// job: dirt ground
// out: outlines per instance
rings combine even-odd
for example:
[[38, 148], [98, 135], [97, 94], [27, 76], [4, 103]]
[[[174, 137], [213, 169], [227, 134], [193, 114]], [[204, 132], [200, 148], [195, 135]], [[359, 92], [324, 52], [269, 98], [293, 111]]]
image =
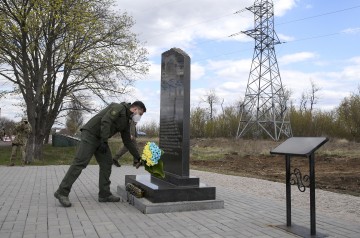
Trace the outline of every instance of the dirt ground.
[[[195, 139], [191, 141], [191, 150], [190, 163], [191, 169], [198, 169], [227, 174], [258, 178], [274, 181], [285, 182], [285, 156], [271, 155], [270, 151], [282, 142], [254, 140], [214, 139]], [[315, 152], [315, 178], [316, 188], [342, 193], [360, 196], [360, 144], [342, 140], [330, 141]], [[302, 176], [309, 175], [309, 166], [308, 159], [304, 157], [291, 157], [291, 173], [296, 168], [300, 169]]]

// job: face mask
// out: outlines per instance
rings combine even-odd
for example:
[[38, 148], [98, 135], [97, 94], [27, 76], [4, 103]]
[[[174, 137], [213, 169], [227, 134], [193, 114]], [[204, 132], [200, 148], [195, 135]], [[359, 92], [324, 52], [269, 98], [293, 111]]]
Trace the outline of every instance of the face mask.
[[136, 123], [138, 123], [140, 121], [141, 117], [139, 114], [135, 114], [134, 116], [133, 114], [132, 120]]

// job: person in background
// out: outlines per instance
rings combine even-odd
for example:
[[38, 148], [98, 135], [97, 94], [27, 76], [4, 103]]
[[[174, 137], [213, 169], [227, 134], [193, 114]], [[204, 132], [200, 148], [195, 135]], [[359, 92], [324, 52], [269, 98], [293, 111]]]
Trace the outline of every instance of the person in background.
[[143, 102], [139, 101], [131, 103], [112, 103], [88, 121], [81, 129], [81, 140], [74, 160], [63, 179], [54, 195], [64, 207], [70, 207], [71, 205], [68, 197], [73, 184], [81, 174], [82, 170], [86, 168], [94, 154], [100, 168], [99, 173], [99, 185], [98, 202], [119, 202], [120, 198], [111, 194], [110, 188], [111, 180], [110, 182], [111, 169], [113, 162], [111, 152], [108, 143], [108, 139], [118, 132], [120, 132], [124, 144], [135, 159], [135, 165], [137, 169], [141, 164], [141, 157], [132, 140], [131, 140], [129, 119], [135, 122], [140, 120], [141, 116], [146, 112], [146, 108]]
[[[137, 137], [137, 133], [136, 128], [137, 122], [133, 121], [135, 120], [130, 120], [130, 129], [131, 139], [137, 150], [139, 151], [139, 150], [136, 139]], [[113, 164], [117, 167], [121, 167], [121, 166], [118, 161], [121, 157], [129, 151], [127, 147], [124, 145], [115, 155], [113, 158]], [[133, 163], [135, 166], [136, 162], [136, 159], [134, 156], [133, 160], [134, 159]]]
[[20, 151], [22, 160], [21, 161], [22, 164], [26, 164], [26, 149], [27, 141], [32, 129], [31, 128], [30, 124], [28, 122], [27, 118], [24, 117], [20, 122], [15, 125], [14, 131], [15, 137], [13, 141], [12, 142], [12, 149], [9, 166], [14, 166], [15, 164], [14, 162], [16, 158], [18, 149]]

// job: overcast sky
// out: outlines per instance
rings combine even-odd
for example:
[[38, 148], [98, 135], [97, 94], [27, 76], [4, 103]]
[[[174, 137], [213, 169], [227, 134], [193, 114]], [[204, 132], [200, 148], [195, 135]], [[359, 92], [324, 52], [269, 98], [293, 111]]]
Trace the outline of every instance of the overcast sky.
[[[133, 94], [126, 99], [130, 101], [141, 100], [146, 104], [148, 111], [142, 118], [142, 122], [159, 121], [160, 91], [160, 68], [161, 54], [173, 47], [180, 48], [191, 56], [191, 106], [206, 106], [200, 99], [212, 88], [220, 98], [224, 100], [224, 105], [232, 105], [244, 96], [251, 64], [255, 40], [243, 34], [232, 37], [228, 36], [242, 31], [254, 28], [254, 18], [252, 13], [246, 10], [236, 14], [234, 13], [254, 4], [251, 0], [224, 0], [220, 1], [208, 0], [156, 0], [152, 1], [146, 0], [117, 1], [116, 9], [127, 12], [135, 18], [136, 24], [133, 29], [150, 53], [149, 58], [151, 66], [149, 74], [144, 77], [135, 84]], [[330, 110], [338, 106], [341, 100], [357, 90], [360, 82], [360, 48], [359, 44], [360, 34], [360, 1], [356, 0], [339, 1], [335, 0], [274, 0], [275, 19], [275, 31], [283, 43], [275, 48], [283, 85], [292, 91], [292, 99], [296, 106], [303, 92], [310, 89], [312, 80], [319, 88], [317, 109]], [[14, 110], [7, 110], [10, 103], [6, 100], [0, 100], [2, 115], [16, 120]]]

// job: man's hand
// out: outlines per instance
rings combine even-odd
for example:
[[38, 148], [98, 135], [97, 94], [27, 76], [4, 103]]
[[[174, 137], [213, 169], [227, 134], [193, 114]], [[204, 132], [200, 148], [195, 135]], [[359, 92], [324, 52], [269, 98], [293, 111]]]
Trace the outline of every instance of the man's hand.
[[108, 149], [108, 145], [107, 142], [101, 142], [100, 146], [98, 148], [99, 151], [104, 154], [106, 153]]

